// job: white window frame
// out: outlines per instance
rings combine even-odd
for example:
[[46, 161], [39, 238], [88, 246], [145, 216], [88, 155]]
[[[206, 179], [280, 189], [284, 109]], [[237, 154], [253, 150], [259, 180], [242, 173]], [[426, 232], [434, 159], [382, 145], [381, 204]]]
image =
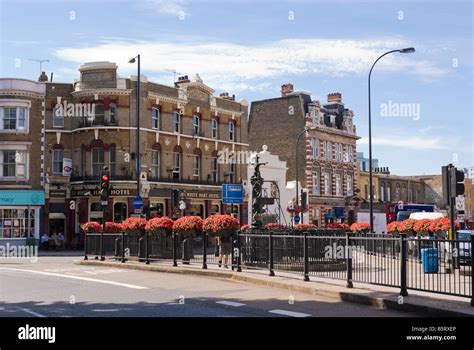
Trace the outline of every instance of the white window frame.
[[200, 177], [201, 167], [201, 157], [198, 155], [193, 155], [193, 176], [198, 178]]
[[337, 173], [335, 175], [335, 181], [336, 189], [335, 187], [336, 193], [334, 193], [338, 196], [342, 196], [343, 194], [342, 178], [341, 174]]
[[217, 183], [219, 180], [219, 166], [218, 157], [213, 157], [211, 160], [211, 175], [212, 179], [211, 180], [215, 183]]
[[[52, 152], [52, 173], [55, 174], [60, 174], [62, 175], [63, 162], [64, 156], [64, 150], [62, 149], [53, 149]], [[60, 163], [60, 168], [57, 172], [54, 165], [58, 163]], [[56, 154], [57, 154], [60, 153], [60, 155], [61, 161], [57, 160], [56, 158]]]
[[160, 174], [160, 157], [161, 159], [160, 151], [155, 149], [151, 151], [151, 173], [152, 177], [159, 178]]
[[[101, 174], [103, 169], [103, 167], [105, 164], [105, 152], [104, 148], [100, 147], [95, 147], [91, 149], [91, 163], [92, 167], [91, 172], [93, 176], [97, 176], [98, 178]], [[94, 162], [94, 151], [96, 150], [101, 150], [103, 155], [102, 162]], [[98, 168], [98, 173], [95, 173], [94, 170], [94, 165], [98, 165], [96, 164], [102, 164], [102, 165], [99, 170]]]
[[318, 139], [314, 138], [312, 141], [312, 154], [314, 159], [319, 158], [320, 154], [320, 143]]
[[179, 152], [173, 152], [173, 173], [179, 173], [179, 178], [181, 178], [181, 153]]
[[192, 128], [192, 132], [193, 136], [200, 136], [201, 126], [201, 119], [198, 114], [193, 114]]
[[215, 139], [219, 138], [218, 137], [218, 123], [217, 119], [213, 118], [212, 120], [211, 118], [211, 137]]
[[320, 194], [320, 179], [319, 172], [317, 171], [313, 171], [312, 176], [312, 192], [313, 194], [318, 195]]
[[230, 121], [229, 124], [229, 140], [231, 141], [235, 141], [235, 125], [233, 121]]
[[352, 175], [347, 175], [346, 180], [346, 188], [347, 188], [346, 192], [348, 196], [352, 196], [353, 194], [353, 179]]
[[[54, 107], [53, 112], [53, 128], [64, 128], [64, 110], [63, 112], [61, 108]], [[57, 114], [58, 109], [60, 111], [62, 111], [59, 116]], [[56, 123], [59, 121], [61, 123]]]
[[329, 173], [328, 172], [324, 172], [323, 174], [324, 190], [324, 195], [330, 195], [332, 194], [332, 190], [331, 177]]
[[174, 111], [173, 114], [173, 132], [176, 133], [181, 133], [181, 116], [178, 111]]
[[[0, 133], [29, 133], [29, 128], [30, 112], [31, 102], [27, 100], [3, 99], [0, 102]], [[4, 108], [16, 108], [16, 122], [15, 129], [4, 129]], [[24, 107], [25, 111], [25, 123], [24, 128], [18, 128], [19, 122], [19, 109]]]
[[[29, 153], [26, 146], [20, 145], [13, 145], [11, 146], [3, 146], [0, 150], [0, 179], [5, 180], [29, 180]], [[3, 171], [3, 164], [4, 151], [8, 151], [15, 152], [15, 176], [4, 176]], [[16, 162], [18, 153], [22, 158], [20, 162]], [[21, 173], [20, 169], [23, 169], [23, 175], [19, 176], [17, 175]]]
[[[155, 107], [153, 107], [151, 111], [151, 123], [152, 129], [159, 130], [160, 128], [159, 121], [160, 123], [160, 112], [159, 108]], [[156, 127], [155, 125], [156, 123]]]

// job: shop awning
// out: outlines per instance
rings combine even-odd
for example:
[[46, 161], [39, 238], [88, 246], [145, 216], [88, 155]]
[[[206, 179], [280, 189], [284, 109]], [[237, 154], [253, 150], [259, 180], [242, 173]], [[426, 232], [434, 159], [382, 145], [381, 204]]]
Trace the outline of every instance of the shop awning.
[[37, 206], [44, 205], [45, 203], [44, 191], [34, 190], [4, 190], [0, 192], [0, 206], [19, 205], [26, 205]]

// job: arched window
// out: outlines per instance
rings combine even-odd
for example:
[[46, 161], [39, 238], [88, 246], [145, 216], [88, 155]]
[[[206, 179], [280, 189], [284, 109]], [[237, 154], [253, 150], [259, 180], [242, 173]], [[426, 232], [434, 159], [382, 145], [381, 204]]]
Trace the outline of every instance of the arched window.
[[229, 140], [231, 141], [235, 141], [235, 125], [233, 121], [230, 121], [229, 124]]
[[178, 145], [174, 147], [173, 154], [173, 161], [172, 178], [175, 179], [179, 179], [181, 178], [181, 174], [182, 154], [182, 148]]
[[160, 177], [160, 173], [161, 153], [161, 145], [157, 143], [156, 143], [152, 145], [151, 159], [151, 177], [156, 179]]
[[323, 191], [324, 189], [324, 195], [331, 195], [332, 193], [331, 175], [330, 175], [329, 171], [325, 171], [323, 174], [323, 182], [324, 186]]
[[199, 180], [201, 172], [201, 150], [198, 148], [197, 147], [194, 151], [193, 158], [193, 176], [197, 179]]
[[58, 106], [59, 107], [54, 107], [53, 112], [53, 128], [63, 128], [64, 126], [64, 113], [63, 108]]
[[200, 136], [201, 122], [200, 116], [198, 114], [194, 114], [193, 117], [193, 127], [192, 132], [193, 130], [193, 136]]
[[63, 166], [63, 146], [59, 144], [57, 144], [53, 146], [52, 155], [53, 173], [56, 174], [62, 174]]
[[346, 176], [346, 193], [348, 196], [352, 196], [353, 194], [353, 178], [352, 174], [350, 174]]
[[212, 153], [211, 164], [211, 179], [213, 183], [217, 183], [219, 180], [219, 172], [218, 153], [219, 152], [215, 151]]
[[380, 187], [380, 199], [383, 203], [385, 200], [385, 183], [383, 182], [381, 182]]
[[182, 132], [181, 131], [181, 116], [178, 111], [174, 111], [173, 116], [173, 132], [178, 133]]
[[211, 121], [211, 134], [212, 138], [218, 138], [218, 120], [215, 118], [214, 117]]
[[392, 187], [390, 183], [387, 186], [387, 200], [388, 202], [392, 201]]

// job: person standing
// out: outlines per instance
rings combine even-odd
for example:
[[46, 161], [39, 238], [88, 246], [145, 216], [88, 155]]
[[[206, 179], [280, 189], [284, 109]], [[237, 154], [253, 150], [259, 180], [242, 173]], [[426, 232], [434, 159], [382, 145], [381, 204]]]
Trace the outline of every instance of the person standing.
[[221, 262], [224, 264], [224, 268], [228, 268], [228, 262], [229, 256], [231, 253], [231, 248], [232, 250], [231, 243], [231, 237], [227, 235], [224, 235], [219, 237], [219, 255], [220, 253], [219, 260], [219, 267]]

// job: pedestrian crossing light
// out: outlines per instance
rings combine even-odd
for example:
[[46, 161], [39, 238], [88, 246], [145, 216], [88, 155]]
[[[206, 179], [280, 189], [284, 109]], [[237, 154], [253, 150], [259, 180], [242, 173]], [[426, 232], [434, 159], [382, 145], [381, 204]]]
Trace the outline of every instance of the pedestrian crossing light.
[[464, 180], [464, 172], [454, 167], [453, 167], [451, 168], [450, 169], [450, 193], [452, 198], [454, 198], [460, 195], [463, 195], [465, 191]]

